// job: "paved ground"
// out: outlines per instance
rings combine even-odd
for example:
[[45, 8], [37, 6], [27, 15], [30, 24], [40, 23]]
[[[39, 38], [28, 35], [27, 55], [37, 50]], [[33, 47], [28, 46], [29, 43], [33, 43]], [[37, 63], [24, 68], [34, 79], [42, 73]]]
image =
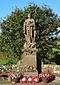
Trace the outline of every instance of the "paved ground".
[[17, 84], [11, 83], [0, 83], [0, 85], [60, 85], [60, 77], [55, 77], [57, 78], [53, 81], [49, 83], [39, 82], [41, 83], [22, 83], [24, 84], [18, 83]]

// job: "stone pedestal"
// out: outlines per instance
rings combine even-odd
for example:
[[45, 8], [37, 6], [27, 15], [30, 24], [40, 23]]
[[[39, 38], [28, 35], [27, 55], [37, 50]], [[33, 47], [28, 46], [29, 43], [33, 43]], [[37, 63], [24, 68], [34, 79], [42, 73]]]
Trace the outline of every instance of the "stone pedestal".
[[36, 52], [31, 53], [27, 52], [24, 52], [22, 56], [23, 57], [22, 61], [23, 59], [22, 65], [24, 65], [36, 67]]

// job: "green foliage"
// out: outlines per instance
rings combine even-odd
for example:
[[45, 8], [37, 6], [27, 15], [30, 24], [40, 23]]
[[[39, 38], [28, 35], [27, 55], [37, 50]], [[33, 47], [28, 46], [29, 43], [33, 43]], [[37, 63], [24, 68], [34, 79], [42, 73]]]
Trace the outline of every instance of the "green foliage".
[[[50, 39], [49, 41], [49, 37], [46, 36], [52, 35], [54, 31], [57, 31], [56, 27], [57, 28], [59, 26], [60, 26], [59, 22], [59, 18], [58, 17], [52, 10], [52, 9], [45, 6], [40, 7], [34, 4], [30, 4], [30, 5], [27, 6], [29, 7], [24, 8], [24, 10], [17, 8], [12, 12], [10, 16], [7, 16], [7, 18], [1, 22], [2, 34], [1, 32], [0, 39], [0, 51], [8, 53], [7, 54], [7, 56], [11, 62], [8, 63], [13, 63], [17, 62], [18, 59], [21, 59], [22, 50], [21, 50], [23, 47], [24, 43], [25, 39], [24, 41], [23, 26], [24, 20], [27, 19], [27, 16], [29, 12], [31, 15], [31, 19], [32, 17], [35, 21], [37, 33], [36, 36], [36, 44], [37, 48], [41, 55], [40, 54], [40, 58], [42, 56], [43, 59], [47, 59], [49, 63], [49, 59], [51, 56], [49, 58], [49, 53], [53, 52], [52, 51], [52, 46], [55, 46], [56, 44], [54, 40], [55, 39]], [[46, 60], [43, 61], [46, 62]]]
[[[23, 46], [24, 42], [24, 38], [23, 29], [23, 22], [22, 24], [23, 18], [22, 19], [23, 15], [23, 14], [22, 10], [20, 10], [16, 8], [17, 9], [13, 12], [12, 12], [10, 16], [7, 16], [6, 20], [3, 20], [2, 24], [1, 22], [2, 33], [0, 37], [0, 49], [2, 52], [6, 52], [7, 54], [8, 59], [9, 57], [9, 64], [10, 62], [11, 60], [11, 63], [16, 63], [18, 59], [21, 59], [21, 54], [22, 54], [21, 50]], [[15, 61], [14, 62], [14, 60], [15, 60]]]
[[8, 62], [8, 60], [4, 59], [6, 60], [2, 59], [0, 61], [0, 65], [5, 64], [9, 63]]

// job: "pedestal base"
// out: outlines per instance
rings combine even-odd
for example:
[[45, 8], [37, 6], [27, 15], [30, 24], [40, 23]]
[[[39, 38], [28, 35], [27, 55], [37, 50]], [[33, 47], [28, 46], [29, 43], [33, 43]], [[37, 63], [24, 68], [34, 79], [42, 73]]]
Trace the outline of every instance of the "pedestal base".
[[22, 65], [32, 66], [36, 67], [36, 52], [31, 53], [27, 52], [24, 52], [22, 55], [23, 59], [22, 58], [22, 62], [23, 60]]

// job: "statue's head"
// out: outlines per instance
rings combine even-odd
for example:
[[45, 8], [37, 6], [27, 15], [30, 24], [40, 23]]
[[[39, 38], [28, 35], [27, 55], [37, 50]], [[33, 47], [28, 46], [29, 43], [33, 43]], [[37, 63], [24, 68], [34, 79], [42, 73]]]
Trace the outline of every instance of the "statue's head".
[[32, 15], [28, 14], [28, 18], [32, 17], [30, 16]]

